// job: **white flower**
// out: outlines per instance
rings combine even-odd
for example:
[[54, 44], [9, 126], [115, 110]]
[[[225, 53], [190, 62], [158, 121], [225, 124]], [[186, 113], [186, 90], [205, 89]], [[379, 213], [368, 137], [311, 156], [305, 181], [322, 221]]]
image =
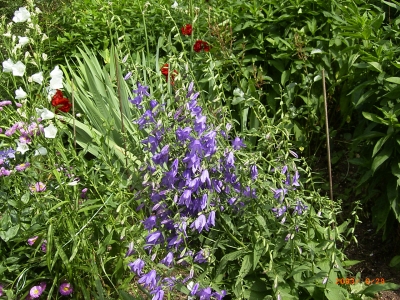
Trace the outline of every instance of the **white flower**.
[[38, 14], [43, 12], [37, 7], [35, 7], [35, 12]]
[[31, 76], [32, 80], [33, 81], [41, 85], [43, 81], [43, 72], [38, 72], [40, 73], [36, 73]]
[[58, 64], [50, 74], [51, 78], [50, 83], [50, 89], [56, 90], [58, 89], [62, 89], [63, 87], [63, 82], [62, 84], [63, 76], [63, 72], [59, 69]]
[[37, 108], [36, 107], [36, 112], [42, 119], [43, 120], [49, 119], [53, 119], [55, 115], [53, 115], [55, 114], [46, 108], [41, 108], [43, 109]]
[[24, 37], [18, 36], [19, 40], [18, 46], [19, 45], [22, 47], [29, 43], [29, 39], [28, 37]]
[[29, 151], [29, 147], [28, 146], [26, 143], [22, 143], [18, 140], [15, 140], [16, 143], [17, 141], [17, 145], [18, 145], [16, 150], [17, 152], [21, 152], [23, 154], [28, 151]]
[[41, 40], [42, 42], [48, 39], [48, 36], [45, 34], [44, 33]]
[[43, 156], [48, 154], [46, 153], [48, 153], [46, 148], [45, 148], [40, 145], [38, 146], [40, 146], [36, 151], [35, 149], [34, 156], [39, 156], [39, 155]]
[[21, 61], [18, 61], [17, 63], [13, 65], [12, 69], [14, 77], [15, 76], [20, 76], [22, 77], [24, 75], [26, 67]]
[[27, 97], [27, 93], [20, 87], [19, 89], [15, 91], [15, 95], [16, 95], [15, 99], [23, 99]]
[[44, 61], [47, 61], [48, 56], [46, 55], [48, 54], [42, 53], [42, 57]]
[[3, 67], [3, 72], [11, 72], [13, 71], [13, 67], [14, 65], [13, 61], [9, 58], [9, 59], [5, 61], [2, 63]]
[[178, 3], [175, 1], [171, 7], [172, 8], [176, 9], [178, 7]]
[[79, 178], [74, 178], [74, 180], [72, 182], [68, 183], [67, 184], [67, 185], [72, 186], [76, 186], [80, 180]]
[[20, 22], [24, 22], [28, 20], [30, 18], [30, 14], [28, 10], [24, 7], [20, 7], [19, 10], [14, 12], [13, 22], [14, 21], [16, 23]]
[[233, 92], [233, 95], [239, 97], [244, 97], [244, 93], [240, 88], [236, 88]]
[[55, 138], [55, 137], [57, 133], [57, 128], [52, 124], [50, 124], [50, 125], [44, 128], [44, 134], [46, 138]]

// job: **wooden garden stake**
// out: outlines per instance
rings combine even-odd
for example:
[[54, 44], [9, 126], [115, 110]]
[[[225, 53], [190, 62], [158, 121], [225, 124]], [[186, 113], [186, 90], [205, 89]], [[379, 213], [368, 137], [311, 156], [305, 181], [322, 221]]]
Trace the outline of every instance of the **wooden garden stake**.
[[329, 177], [330, 193], [330, 197], [332, 201], [333, 199], [333, 187], [332, 174], [331, 167], [330, 146], [330, 141], [329, 128], [328, 113], [328, 109], [326, 91], [325, 77], [324, 68], [322, 71], [323, 95], [324, 99], [325, 114], [325, 118], [326, 136], [327, 149], [328, 167]]

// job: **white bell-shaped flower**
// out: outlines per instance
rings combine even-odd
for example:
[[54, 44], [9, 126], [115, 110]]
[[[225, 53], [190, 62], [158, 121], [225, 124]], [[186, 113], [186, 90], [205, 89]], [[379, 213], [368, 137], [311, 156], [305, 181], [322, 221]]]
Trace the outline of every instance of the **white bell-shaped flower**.
[[18, 62], [14, 64], [12, 69], [14, 77], [15, 76], [20, 76], [22, 77], [24, 75], [26, 67], [21, 61], [18, 61]]
[[57, 65], [50, 74], [51, 78], [50, 83], [50, 89], [56, 90], [58, 89], [62, 89], [63, 87], [63, 82], [62, 84], [63, 76], [63, 72], [60, 70], [58, 65]]
[[25, 99], [27, 97], [27, 93], [20, 87], [19, 89], [15, 91], [15, 95], [16, 95], [15, 99], [19, 100], [20, 99]]
[[40, 145], [38, 146], [40, 146], [36, 151], [35, 149], [34, 156], [43, 156], [47, 155], [48, 152], [46, 148], [45, 148]]
[[3, 72], [11, 72], [13, 71], [13, 67], [14, 65], [13, 61], [9, 58], [9, 59], [5, 61], [4, 60], [2, 64], [3, 66]]
[[41, 85], [42, 85], [43, 79], [44, 79], [43, 76], [43, 72], [38, 72], [40, 73], [36, 73], [31, 76], [32, 80], [33, 81]]
[[50, 125], [44, 128], [44, 134], [46, 138], [55, 138], [56, 135], [58, 130], [57, 129], [53, 124], [50, 124]]
[[28, 37], [24, 37], [18, 36], [19, 40], [18, 45], [20, 45], [22, 47], [29, 43], [29, 39]]
[[55, 114], [46, 108], [36, 108], [36, 112], [41, 118], [43, 120], [49, 119], [53, 119], [55, 115]]
[[27, 144], [26, 143], [22, 143], [18, 140], [15, 140], [16, 144], [17, 142], [17, 147], [16, 151], [19, 152], [21, 152], [23, 154], [28, 151], [29, 151], [29, 148]]
[[26, 8], [27, 7], [20, 7], [19, 10], [14, 12], [14, 16], [12, 20], [16, 23], [23, 22], [27, 21], [30, 17], [31, 16], [29, 12]]

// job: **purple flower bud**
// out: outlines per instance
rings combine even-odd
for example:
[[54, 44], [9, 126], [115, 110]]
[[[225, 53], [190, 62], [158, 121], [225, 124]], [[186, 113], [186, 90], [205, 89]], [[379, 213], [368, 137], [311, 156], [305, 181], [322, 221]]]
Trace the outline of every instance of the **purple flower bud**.
[[132, 75], [132, 72], [128, 72], [125, 76], [124, 79], [125, 81], [129, 79]]
[[199, 287], [199, 283], [195, 283], [197, 284], [194, 284], [191, 290], [191, 291], [190, 295], [194, 296], [196, 294]]
[[207, 220], [207, 224], [209, 227], [214, 226], [215, 226], [215, 211], [211, 211], [209, 215]]
[[257, 167], [256, 165], [252, 165], [250, 168], [251, 175], [251, 179], [253, 180], [257, 180], [256, 179], [258, 176], [258, 172]]

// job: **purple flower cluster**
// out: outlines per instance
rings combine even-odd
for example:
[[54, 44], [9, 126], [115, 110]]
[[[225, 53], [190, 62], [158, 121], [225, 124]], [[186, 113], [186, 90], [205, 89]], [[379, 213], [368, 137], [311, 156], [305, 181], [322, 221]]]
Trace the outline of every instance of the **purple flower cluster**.
[[[166, 119], [158, 120], [164, 110], [164, 106], [159, 104], [154, 100], [149, 101], [149, 109], [142, 108], [147, 104], [143, 101], [145, 96], [149, 97], [148, 87], [137, 84], [137, 90], [132, 91], [138, 96], [128, 100], [144, 111], [143, 115], [135, 123], [148, 134], [142, 141], [147, 157], [142, 168], [143, 178], [151, 178], [144, 181], [143, 185], [148, 192], [148, 202], [141, 194], [142, 203], [140, 207], [150, 208], [152, 214], [142, 221], [144, 227], [148, 232], [145, 249], [151, 252], [156, 245], [165, 245], [169, 252], [160, 262], [168, 267], [174, 266], [174, 253], [185, 251], [183, 257], [177, 256], [178, 263], [183, 264], [190, 261], [201, 263], [207, 262], [211, 253], [202, 248], [195, 251], [185, 248], [191, 235], [196, 236], [204, 231], [208, 231], [216, 225], [218, 213], [227, 208], [238, 210], [248, 201], [256, 197], [256, 191], [248, 186], [242, 186], [238, 173], [241, 169], [235, 163], [235, 152], [246, 145], [239, 137], [234, 138], [231, 145], [218, 152], [218, 141], [226, 142], [227, 134], [207, 123], [207, 116], [203, 114], [197, 100], [199, 93], [193, 91], [193, 81], [189, 86], [184, 100], [177, 96], [175, 105], [168, 107], [168, 114], [171, 118], [170, 123]], [[140, 277], [139, 282], [151, 290], [154, 295], [153, 299], [162, 299], [161, 289], [176, 280], [158, 278], [154, 269], [142, 276], [144, 261], [138, 259], [128, 265]], [[201, 299], [222, 298], [225, 294], [212, 293], [211, 288], [207, 287], [195, 293], [200, 295]], [[258, 175], [256, 164], [250, 167], [251, 180], [255, 180]], [[192, 273], [183, 282], [193, 277]], [[170, 111], [171, 107], [176, 107], [175, 111]]]
[[0, 111], [4, 110], [3, 109], [3, 107], [10, 105], [12, 105], [12, 102], [8, 100], [3, 100], [5, 101], [0, 101]]
[[[271, 209], [274, 214], [276, 218], [282, 218], [280, 222], [282, 224], [284, 224], [286, 220], [286, 214], [291, 205], [286, 201], [284, 201], [286, 196], [290, 190], [296, 190], [300, 185], [298, 181], [300, 176], [296, 169], [292, 178], [288, 170], [288, 166], [285, 165], [282, 169], [281, 174], [286, 177], [282, 182], [282, 188], [272, 189], [275, 199], [279, 201], [278, 206]], [[309, 207], [304, 205], [301, 200], [297, 200], [297, 202], [293, 210], [293, 215], [302, 215], [304, 211]], [[289, 233], [284, 240], [288, 241], [293, 235]]]
[[39, 135], [44, 132], [44, 126], [40, 123], [41, 119], [38, 119], [36, 123], [36, 121], [32, 121], [29, 125], [24, 122], [20, 121], [19, 121], [15, 123], [9, 128], [5, 131], [5, 135], [7, 136], [11, 136], [16, 133], [19, 132], [19, 141], [22, 143], [30, 143], [32, 138], [33, 137]]

